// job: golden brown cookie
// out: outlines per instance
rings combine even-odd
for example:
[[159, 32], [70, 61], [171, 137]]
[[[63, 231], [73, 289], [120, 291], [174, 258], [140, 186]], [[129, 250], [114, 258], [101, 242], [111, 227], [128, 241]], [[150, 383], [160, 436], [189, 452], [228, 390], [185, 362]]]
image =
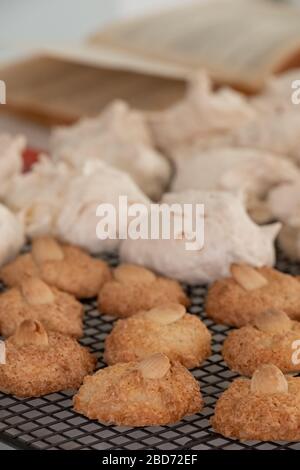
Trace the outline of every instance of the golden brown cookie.
[[100, 370], [92, 376], [86, 377], [83, 384], [75, 396], [73, 401], [75, 410], [91, 419], [95, 419], [106, 424], [111, 423], [118, 425], [137, 426], [163, 425], [176, 422], [186, 416], [199, 412], [203, 405], [199, 385], [190, 372], [177, 362], [170, 362], [166, 355], [158, 353], [147, 358], [140, 362], [119, 363]]
[[29, 276], [42, 278], [47, 284], [52, 285], [79, 298], [87, 298], [96, 296], [104, 283], [109, 280], [111, 276], [109, 267], [104, 261], [97, 259], [91, 257], [81, 249], [75, 246], [65, 244], [61, 244], [54, 239], [49, 237], [41, 237], [33, 240], [31, 253], [21, 255], [14, 260], [3, 267], [0, 271], [0, 278], [6, 285], [11, 286], [17, 285], [25, 278]]
[[62, 390], [78, 388], [86, 375], [91, 373], [95, 369], [96, 359], [74, 339], [56, 332], [47, 332], [40, 322], [26, 319], [18, 328], [14, 334], [5, 341], [6, 353], [6, 363], [0, 366], [0, 391], [22, 397], [31, 397], [44, 395]]
[[128, 362], [141, 360], [154, 353], [158, 352], [163, 353], [168, 356], [170, 360], [177, 361], [189, 368], [193, 368], [200, 365], [211, 354], [211, 335], [203, 322], [197, 317], [186, 312], [185, 307], [179, 304], [165, 304], [147, 311], [138, 313], [129, 318], [122, 320], [118, 320], [112, 331], [107, 337], [105, 343], [105, 347], [104, 360], [110, 365], [122, 362]]
[[27, 278], [22, 281], [19, 286], [11, 288], [0, 295], [0, 333], [6, 337], [12, 335], [20, 324], [25, 320], [38, 320], [43, 323], [46, 329], [77, 337], [82, 336], [83, 332], [82, 324], [83, 310], [82, 304], [69, 294], [61, 291], [54, 287], [50, 287], [39, 278]]
[[189, 300], [178, 282], [167, 278], [156, 276], [152, 271], [140, 266], [128, 264], [122, 264], [113, 271], [113, 280], [106, 283], [101, 290], [98, 297], [98, 305], [101, 313], [123, 318], [133, 315], [142, 310], [148, 310], [152, 308], [168, 302], [177, 303], [187, 306], [189, 305]]
[[258, 315], [268, 309], [284, 310], [292, 319], [300, 319], [300, 284], [295, 277], [281, 272], [270, 267], [254, 268], [247, 265], [232, 264], [231, 268], [231, 273], [232, 277], [224, 278], [213, 283], [208, 292], [205, 308], [207, 313], [215, 322], [236, 326], [242, 326], [250, 322]]
[[253, 323], [230, 332], [224, 343], [223, 350], [223, 356], [225, 361], [232, 370], [236, 371], [242, 375], [251, 376], [258, 366], [267, 363], [272, 363], [286, 373], [300, 371], [300, 364], [295, 364], [293, 360], [294, 349], [293, 345], [295, 341], [300, 340], [300, 322], [292, 321], [283, 311], [275, 310], [267, 310], [256, 317]]
[[240, 378], [236, 379], [220, 397], [215, 408], [215, 413], [212, 419], [212, 425], [215, 431], [227, 437], [243, 440], [280, 441], [300, 441], [300, 377], [285, 377], [281, 371], [274, 365], [267, 364], [259, 367], [255, 372], [252, 379]]

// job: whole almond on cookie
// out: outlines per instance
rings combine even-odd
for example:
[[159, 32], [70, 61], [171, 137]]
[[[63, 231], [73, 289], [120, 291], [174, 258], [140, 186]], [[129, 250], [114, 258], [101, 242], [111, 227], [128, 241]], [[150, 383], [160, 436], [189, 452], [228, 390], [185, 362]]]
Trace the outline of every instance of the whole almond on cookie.
[[48, 347], [49, 344], [48, 335], [45, 329], [42, 324], [38, 321], [29, 320], [25, 320], [18, 328], [13, 336], [13, 340], [14, 344], [20, 347], [32, 345], [43, 348]]
[[141, 266], [126, 264], [122, 264], [113, 271], [113, 279], [105, 284], [100, 291], [98, 298], [98, 305], [100, 313], [122, 318], [129, 317], [136, 314], [141, 311], [149, 310], [155, 307], [159, 308], [166, 303], [182, 304], [184, 306], [189, 306], [189, 300], [180, 284], [176, 281], [156, 275], [155, 273]]
[[32, 254], [34, 261], [38, 264], [48, 261], [59, 261], [63, 260], [64, 256], [63, 250], [62, 250], [57, 242], [53, 238], [49, 237], [41, 237], [34, 240], [32, 246]]
[[251, 380], [251, 392], [254, 393], [263, 394], [288, 393], [288, 384], [286, 379], [284, 375], [279, 368], [271, 364], [266, 364], [259, 367], [254, 373]]
[[102, 423], [107, 423], [128, 426], [153, 426], [174, 423], [186, 416], [199, 412], [203, 405], [199, 384], [190, 372], [177, 362], [170, 363], [169, 359], [163, 354], [155, 354], [141, 361], [124, 362], [101, 369], [92, 376], [86, 377], [82, 385], [73, 400], [75, 410], [91, 419], [97, 419]]
[[260, 366], [254, 373], [251, 379], [239, 377], [233, 381], [225, 392], [221, 395], [216, 404], [214, 415], [211, 421], [214, 430], [225, 437], [243, 440], [274, 441], [300, 441], [300, 377], [285, 376], [279, 368], [270, 363]]
[[170, 362], [167, 356], [161, 353], [157, 353], [141, 361], [138, 367], [142, 375], [146, 379], [161, 379], [166, 375], [170, 368]]
[[186, 310], [184, 306], [180, 304], [167, 304], [160, 307], [156, 307], [148, 311], [147, 313], [151, 319], [163, 325], [167, 325], [181, 319], [186, 313]]
[[156, 277], [152, 272], [145, 268], [137, 265], [123, 264], [114, 269], [114, 276], [117, 281], [124, 283], [136, 282], [140, 282], [150, 284], [155, 281]]
[[242, 265], [232, 265], [231, 270], [233, 276], [222, 278], [215, 282], [209, 287], [205, 304], [205, 312], [216, 322], [239, 327], [253, 321], [259, 315], [268, 310], [280, 310], [285, 312], [291, 319], [300, 320], [300, 284], [294, 276], [279, 271], [270, 267], [254, 268], [250, 266]]
[[281, 334], [288, 331], [292, 328], [292, 322], [286, 313], [280, 310], [273, 309], [269, 309], [256, 317], [254, 321], [254, 325], [261, 331], [269, 333], [277, 333]]
[[7, 286], [16, 286], [29, 277], [38, 277], [48, 284], [68, 293], [73, 295], [78, 298], [88, 298], [97, 296], [104, 284], [111, 279], [111, 274], [110, 269], [105, 261], [92, 257], [77, 246], [61, 243], [53, 238], [49, 237], [40, 237], [32, 240], [32, 251], [28, 253], [18, 256], [15, 260], [11, 261], [0, 270], [0, 278]]
[[238, 284], [246, 290], [250, 291], [261, 288], [261, 287], [265, 286], [268, 282], [258, 271], [251, 267], [247, 265], [235, 264], [231, 264], [231, 272], [232, 276]]
[[22, 281], [20, 285], [21, 291], [24, 297], [29, 304], [35, 305], [39, 305], [53, 303], [55, 299], [55, 297], [51, 289], [48, 285], [38, 278], [29, 278]]
[[105, 339], [104, 361], [109, 365], [118, 363], [136, 361], [144, 359], [158, 352], [167, 355], [171, 361], [178, 361], [186, 367], [191, 368], [199, 366], [202, 362], [208, 358], [211, 352], [211, 335], [205, 324], [201, 320], [198, 316], [187, 313], [183, 305], [170, 303], [166, 303], [146, 311], [142, 311], [125, 319], [120, 320], [115, 323], [112, 330]]

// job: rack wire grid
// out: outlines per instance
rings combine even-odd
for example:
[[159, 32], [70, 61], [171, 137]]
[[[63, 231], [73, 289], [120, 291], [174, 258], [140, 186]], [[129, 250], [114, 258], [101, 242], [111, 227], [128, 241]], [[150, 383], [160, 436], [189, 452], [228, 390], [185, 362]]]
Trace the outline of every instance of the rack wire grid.
[[[100, 424], [76, 413], [72, 408], [72, 391], [64, 391], [37, 398], [20, 399], [0, 392], [0, 440], [20, 449], [103, 450], [137, 450], [142, 449], [175, 450], [185, 449], [196, 450], [237, 450], [252, 449], [259, 450], [300, 449], [300, 442], [273, 442], [247, 441], [241, 442], [229, 439], [215, 433], [210, 426], [210, 418], [213, 413], [216, 400], [237, 375], [228, 369], [222, 359], [220, 352], [224, 340], [230, 328], [216, 324], [206, 317], [203, 307], [206, 290], [204, 286], [185, 286], [192, 302], [189, 312], [201, 317], [213, 335], [212, 355], [201, 367], [193, 370], [194, 375], [200, 383], [205, 405], [201, 413], [187, 417], [174, 425], [134, 428]], [[113, 320], [107, 316], [99, 315], [95, 300], [84, 301], [85, 315], [85, 322], [84, 336], [81, 343], [89, 348], [98, 358], [98, 368], [106, 366], [102, 360], [104, 340], [112, 328]], [[277, 269], [293, 274], [300, 274], [300, 263], [290, 263], [282, 254], [278, 253]], [[114, 267], [118, 262], [118, 255], [107, 255], [103, 257]]]

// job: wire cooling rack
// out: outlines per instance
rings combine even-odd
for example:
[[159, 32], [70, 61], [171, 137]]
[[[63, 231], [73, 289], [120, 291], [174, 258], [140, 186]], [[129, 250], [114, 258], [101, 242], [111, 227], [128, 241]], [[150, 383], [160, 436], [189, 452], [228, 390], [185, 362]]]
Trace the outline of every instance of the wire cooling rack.
[[[266, 442], [253, 441], [249, 442], [241, 442], [225, 438], [213, 432], [209, 422], [216, 400], [236, 375], [229, 370], [224, 363], [220, 354], [221, 346], [230, 328], [214, 323], [206, 317], [202, 309], [207, 288], [185, 286], [192, 302], [190, 312], [200, 316], [209, 328], [213, 336], [212, 355], [201, 368], [194, 369], [193, 374], [200, 382], [205, 405], [200, 414], [188, 417], [173, 425], [154, 427], [132, 428], [128, 427], [106, 426], [90, 420], [72, 410], [72, 392], [64, 392], [54, 393], [40, 398], [22, 399], [0, 393], [0, 440], [8, 443], [17, 448], [84, 450], [92, 449], [101, 450], [125, 449], [129, 450], [148, 449], [171, 450], [181, 449], [202, 450], [233, 450], [254, 449], [258, 450], [281, 449], [300, 449], [300, 443]], [[102, 360], [103, 347], [105, 336], [111, 331], [113, 321], [109, 316], [99, 316], [95, 300], [85, 301], [85, 325], [84, 336], [81, 343], [89, 348], [98, 358], [98, 368], [106, 366]], [[300, 264], [289, 262], [279, 253], [277, 269], [294, 274], [300, 274]], [[116, 255], [110, 255], [105, 258], [112, 265], [116, 265], [118, 260]]]

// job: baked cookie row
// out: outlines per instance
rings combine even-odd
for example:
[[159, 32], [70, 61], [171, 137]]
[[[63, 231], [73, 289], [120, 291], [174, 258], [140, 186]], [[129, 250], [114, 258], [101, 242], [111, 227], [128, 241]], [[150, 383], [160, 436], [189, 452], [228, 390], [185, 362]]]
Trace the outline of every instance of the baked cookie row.
[[[97, 283], [98, 303], [102, 313], [122, 318], [115, 323], [111, 333], [106, 337], [104, 358], [109, 366], [90, 376], [95, 367], [95, 358], [74, 339], [65, 335], [63, 313], [64, 307], [69, 309], [68, 319], [73, 328], [69, 335], [79, 337], [81, 333], [82, 306], [73, 296], [81, 297], [80, 293], [68, 286], [69, 293], [59, 291], [58, 287], [67, 286], [64, 276], [54, 275], [51, 283], [44, 273], [72, 269], [72, 257], [67, 258], [65, 251], [68, 246], [61, 245], [51, 239], [37, 239], [31, 253], [25, 255], [27, 271], [15, 269], [12, 289], [3, 294], [7, 307], [14, 303], [26, 311], [25, 320], [17, 315], [17, 306], [12, 317], [17, 319], [14, 324], [6, 323], [8, 365], [0, 366], [0, 386], [3, 391], [23, 396], [37, 396], [66, 388], [78, 388], [84, 379], [83, 384], [74, 398], [74, 406], [77, 411], [105, 423], [135, 426], [167, 424], [201, 410], [203, 403], [199, 385], [187, 369], [199, 366], [210, 354], [210, 333], [200, 319], [186, 312], [189, 300], [177, 282], [157, 276], [146, 268], [130, 265], [122, 265], [111, 271], [103, 261]], [[230, 368], [253, 378], [236, 380], [218, 401], [212, 423], [216, 431], [228, 436], [243, 439], [299, 439], [300, 415], [295, 407], [300, 399], [299, 379], [286, 379], [281, 373], [300, 370], [291, 363], [291, 344], [298, 339], [299, 323], [293, 319], [299, 318], [300, 283], [297, 279], [270, 268], [255, 269], [244, 265], [232, 265], [230, 278], [217, 281], [209, 290], [206, 304], [208, 315], [225, 323], [245, 326], [230, 333], [223, 346], [223, 355]], [[20, 262], [21, 257], [2, 269], [11, 276], [13, 264]], [[292, 420], [293, 425], [280, 426], [281, 420]], [[39, 251], [44, 244], [49, 248], [50, 260], [46, 250]], [[83, 293], [84, 279], [83, 275], [79, 284]], [[72, 367], [73, 358], [77, 358], [76, 367]], [[291, 401], [293, 407], [287, 408], [287, 401]], [[275, 414], [280, 406], [280, 418]], [[243, 415], [240, 411], [241, 407], [246, 410]]]
[[[4, 282], [12, 287], [0, 296], [0, 325], [2, 334], [8, 337], [6, 341], [6, 364], [0, 365], [0, 390], [20, 396], [38, 396], [69, 388], [78, 388], [85, 377], [93, 372], [96, 360], [87, 350], [78, 344], [75, 338], [82, 335], [83, 308], [76, 298], [98, 295], [98, 302], [103, 314], [121, 317], [106, 340], [105, 359], [110, 366], [87, 378], [74, 399], [74, 409], [100, 421], [135, 426], [139, 425], [166, 424], [177, 421], [187, 415], [200, 411], [203, 404], [199, 385], [187, 369], [200, 365], [210, 354], [211, 335], [198, 317], [185, 313], [189, 300], [178, 282], [157, 276], [149, 270], [138, 266], [122, 265], [111, 271], [103, 261], [94, 260], [76, 247], [60, 244], [49, 237], [34, 240], [31, 252], [20, 256], [2, 269], [0, 275]], [[70, 280], [70, 272], [76, 277], [74, 284]], [[89, 282], [89, 276], [93, 276], [93, 282]]]
[[300, 341], [300, 322], [291, 320], [285, 312], [278, 310], [268, 310], [255, 317], [253, 322], [230, 332], [223, 345], [223, 357], [230, 369], [250, 378], [237, 378], [221, 396], [217, 402], [212, 424], [216, 431], [227, 437], [245, 440], [287, 440], [291, 441], [300, 439], [300, 377], [284, 376], [284, 373], [299, 373], [300, 369], [299, 351]]
[[186, 306], [190, 303], [179, 282], [158, 276], [146, 269], [138, 266], [122, 265], [112, 271], [103, 260], [93, 258], [78, 247], [59, 243], [54, 238], [42, 237], [33, 240], [31, 252], [19, 256], [14, 260], [5, 265], [0, 271], [0, 279], [10, 288], [0, 296], [0, 334], [10, 336], [24, 319], [31, 319], [40, 321], [50, 330], [56, 331], [76, 337], [82, 336], [82, 328], [83, 306], [76, 299], [88, 298], [98, 296], [99, 309], [104, 314], [112, 315], [116, 317], [126, 317], [142, 310], [146, 310], [167, 302], [179, 303]]
[[215, 413], [211, 420], [212, 425], [215, 431], [227, 437], [242, 440], [283, 441], [300, 441], [300, 377], [285, 376], [279, 368], [272, 364], [263, 364], [255, 371], [251, 379], [241, 377], [234, 380], [227, 390], [220, 397], [215, 407]]
[[41, 322], [26, 319], [5, 342], [6, 362], [0, 366], [0, 391], [22, 397], [35, 397], [67, 389], [80, 389], [74, 398], [74, 409], [92, 419], [96, 419], [106, 424], [113, 423], [119, 425], [138, 426], [170, 424], [179, 420], [186, 416], [200, 411], [203, 405], [199, 384], [193, 376], [180, 362], [169, 359], [165, 354], [159, 353], [153, 354], [140, 361], [121, 362], [100, 370], [93, 375], [97, 359], [85, 348], [79, 345], [74, 338], [54, 332], [47, 332]]
[[277, 366], [285, 373], [291, 373], [300, 371], [300, 365], [292, 362], [293, 346], [300, 338], [300, 283], [298, 278], [267, 267], [255, 268], [245, 265], [231, 265], [231, 277], [218, 280], [209, 288], [205, 307], [207, 313], [215, 322], [240, 327], [230, 332], [223, 345], [223, 356], [225, 361], [231, 369], [243, 375], [251, 376], [257, 367], [265, 363], [272, 363]]
[[243, 440], [283, 440], [294, 441], [300, 439], [300, 377], [284, 376], [284, 373], [298, 373], [300, 369], [300, 362], [296, 356], [300, 338], [300, 286], [298, 278], [267, 267], [259, 268], [236, 264], [231, 266], [231, 277], [218, 280], [209, 289], [206, 301], [206, 312], [214, 321], [232, 326], [239, 327], [230, 332], [224, 343], [222, 352], [223, 357], [229, 368], [248, 378], [243, 377], [235, 379], [218, 400], [211, 423], [215, 431], [227, 437]]

